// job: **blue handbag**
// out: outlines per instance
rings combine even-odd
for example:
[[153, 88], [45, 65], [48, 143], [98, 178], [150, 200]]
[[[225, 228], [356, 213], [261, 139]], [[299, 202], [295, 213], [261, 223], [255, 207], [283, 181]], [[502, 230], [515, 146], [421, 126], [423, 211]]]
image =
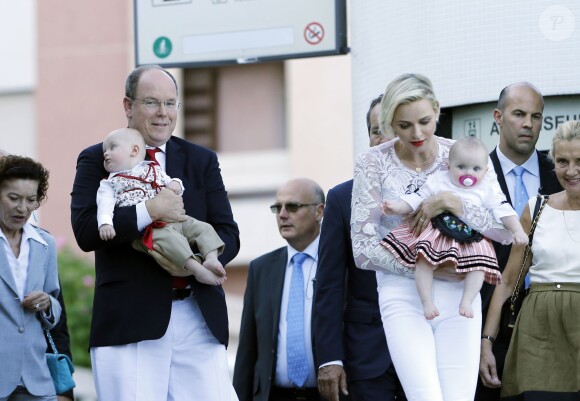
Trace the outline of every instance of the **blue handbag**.
[[45, 333], [48, 339], [53, 352], [54, 353], [46, 353], [46, 361], [54, 383], [56, 392], [57, 394], [61, 394], [74, 388], [76, 385], [71, 374], [74, 372], [74, 366], [68, 356], [64, 354], [59, 354], [48, 329]]

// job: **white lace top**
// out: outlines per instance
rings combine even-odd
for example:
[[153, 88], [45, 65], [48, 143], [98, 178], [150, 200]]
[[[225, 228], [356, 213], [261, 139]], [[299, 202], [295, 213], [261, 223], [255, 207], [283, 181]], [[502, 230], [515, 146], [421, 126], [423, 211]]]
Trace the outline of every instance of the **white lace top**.
[[[382, 247], [379, 243], [382, 238], [402, 222], [402, 216], [384, 216], [381, 207], [382, 201], [386, 199], [395, 199], [418, 190], [430, 175], [438, 171], [443, 171], [447, 169], [444, 163], [448, 157], [449, 150], [454, 141], [435, 136], [439, 146], [437, 156], [433, 164], [425, 170], [418, 172], [404, 165], [395, 153], [394, 146], [398, 139], [393, 140], [369, 149], [360, 155], [355, 166], [352, 200], [351, 233], [353, 252], [357, 267], [369, 270], [383, 271], [410, 276], [415, 272], [401, 265], [386, 248]], [[495, 219], [491, 211], [463, 200], [463, 216], [458, 216], [474, 229], [487, 234], [488, 230], [493, 231], [505, 231], [504, 226]], [[489, 168], [486, 178], [491, 186], [497, 187], [495, 192], [501, 192], [491, 161], [489, 161]]]

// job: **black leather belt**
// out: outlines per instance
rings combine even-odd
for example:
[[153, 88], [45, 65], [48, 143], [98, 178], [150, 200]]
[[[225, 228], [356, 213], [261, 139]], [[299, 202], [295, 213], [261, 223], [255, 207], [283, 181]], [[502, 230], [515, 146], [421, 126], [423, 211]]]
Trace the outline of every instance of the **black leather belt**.
[[182, 300], [190, 296], [192, 292], [191, 288], [180, 289], [174, 288], [172, 290], [172, 300]]
[[317, 388], [291, 388], [272, 386], [269, 399], [279, 401], [319, 401], [320, 399], [319, 393]]

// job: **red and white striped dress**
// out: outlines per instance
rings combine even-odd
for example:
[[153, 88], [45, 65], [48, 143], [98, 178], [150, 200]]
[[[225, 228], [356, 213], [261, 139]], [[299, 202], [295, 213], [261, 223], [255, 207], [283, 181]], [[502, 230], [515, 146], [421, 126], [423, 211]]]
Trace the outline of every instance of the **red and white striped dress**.
[[437, 266], [445, 262], [451, 262], [455, 267], [456, 273], [466, 273], [472, 271], [485, 271], [485, 280], [491, 284], [496, 285], [501, 282], [501, 273], [498, 265], [495, 251], [489, 239], [485, 238], [477, 242], [463, 243], [445, 235], [431, 224], [418, 236], [414, 235], [410, 228], [410, 223], [405, 222], [393, 230], [381, 240], [381, 245], [388, 249], [397, 259], [400, 263], [409, 268], [414, 268], [419, 254], [431, 264]]

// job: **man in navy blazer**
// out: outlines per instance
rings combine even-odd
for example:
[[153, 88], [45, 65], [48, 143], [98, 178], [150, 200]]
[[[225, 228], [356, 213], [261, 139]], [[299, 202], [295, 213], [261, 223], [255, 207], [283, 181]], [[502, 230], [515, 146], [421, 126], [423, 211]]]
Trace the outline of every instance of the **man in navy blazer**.
[[[537, 151], [535, 146], [539, 138], [543, 117], [544, 102], [541, 94], [537, 88], [528, 82], [519, 82], [510, 85], [503, 89], [500, 94], [497, 107], [494, 111], [494, 118], [499, 128], [500, 138], [498, 146], [489, 154], [501, 188], [510, 204], [514, 204], [512, 196], [515, 188], [515, 178], [512, 171], [515, 166], [524, 166], [525, 172], [523, 178], [529, 198], [539, 194], [551, 194], [562, 190], [554, 172], [554, 164], [545, 153]], [[487, 337], [482, 339], [482, 347], [493, 345], [493, 352], [496, 360], [497, 376], [494, 381], [493, 388], [484, 386], [480, 377], [478, 384], [475, 401], [499, 401], [501, 384], [498, 380], [502, 375], [505, 358], [509, 344], [509, 339], [499, 338], [490, 345], [487, 332], [482, 334]], [[482, 314], [484, 323], [495, 286], [485, 283], [480, 291], [482, 300]], [[501, 272], [506, 267], [511, 247], [493, 242]]]
[[[315, 289], [315, 296], [313, 310], [313, 331], [318, 368], [318, 386], [322, 396], [331, 401], [339, 401], [339, 391], [345, 394], [349, 393], [352, 400], [364, 400], [373, 401], [403, 399], [402, 391], [395, 372], [388, 350], [378, 304], [377, 284], [375, 272], [357, 269], [354, 261], [350, 233], [351, 203], [353, 180], [335, 186], [328, 193], [320, 240], [320, 258]], [[370, 146], [372, 147], [391, 139], [380, 132], [378, 120], [382, 95], [372, 101], [367, 116]]]
[[[161, 148], [155, 158], [170, 176], [182, 180], [185, 190], [182, 198], [165, 189], [161, 190], [155, 198], [134, 206], [115, 209], [114, 220], [117, 235], [113, 240], [105, 242], [98, 237], [96, 195], [100, 180], [107, 176], [103, 163], [103, 144], [96, 144], [82, 151], [78, 158], [71, 203], [71, 220], [77, 242], [83, 251], [95, 251], [96, 281], [90, 339], [90, 347], [98, 398], [103, 401], [136, 399], [143, 400], [177, 399], [222, 401], [229, 398], [231, 387], [228, 376], [225, 348], [228, 342], [228, 321], [224, 293], [222, 287], [200, 284], [181, 266], [175, 266], [155, 252], [151, 253], [156, 259], [132, 249], [130, 241], [140, 238], [143, 229], [153, 221], [180, 222], [188, 215], [211, 224], [225, 243], [225, 248], [220, 260], [224, 266], [235, 257], [239, 249], [239, 234], [222, 180], [216, 154], [209, 150], [172, 136], [177, 116], [178, 100], [177, 85], [173, 76], [158, 66], [144, 66], [136, 69], [128, 76], [123, 103], [129, 127], [140, 131], [148, 146]], [[177, 283], [173, 276], [186, 276], [185, 283]]]

